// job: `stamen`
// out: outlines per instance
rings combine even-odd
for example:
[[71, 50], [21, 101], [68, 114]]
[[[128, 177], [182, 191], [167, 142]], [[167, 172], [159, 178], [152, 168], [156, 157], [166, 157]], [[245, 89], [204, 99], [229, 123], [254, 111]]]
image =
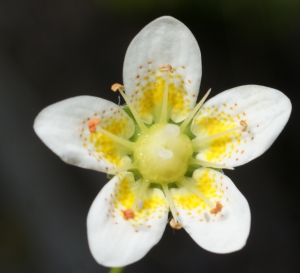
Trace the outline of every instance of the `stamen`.
[[168, 65], [164, 65], [158, 68], [162, 71], [171, 71], [169, 72], [173, 73], [173, 69], [171, 65], [167, 64]]
[[182, 124], [181, 123], [180, 129], [182, 133], [184, 130], [191, 120], [195, 115], [203, 104], [210, 93], [211, 91], [211, 89], [209, 89], [204, 96], [194, 108], [189, 114], [188, 116]]
[[99, 119], [94, 118], [96, 119], [91, 119], [88, 123], [88, 128], [91, 133], [95, 133], [96, 132], [96, 128], [99, 123], [101, 123], [101, 120]]
[[200, 192], [198, 190], [193, 183], [188, 180], [189, 179], [183, 178], [179, 183], [181, 184], [196, 195], [201, 199], [209, 206], [212, 208], [214, 208], [215, 207], [213, 203], [209, 200]]
[[223, 206], [220, 202], [217, 202], [216, 205], [216, 207], [210, 211], [211, 214], [215, 214], [215, 215], [222, 210]]
[[162, 185], [165, 195], [168, 204], [173, 217], [176, 222], [178, 223], [177, 219], [176, 210], [172, 201], [172, 198], [169, 191], [168, 186], [168, 185], [164, 183], [160, 184]]
[[189, 160], [189, 164], [195, 164], [200, 165], [204, 167], [213, 168], [226, 169], [230, 170], [234, 170], [234, 168], [220, 164], [210, 162], [202, 160], [194, 159], [196, 158], [192, 158]]
[[118, 91], [124, 91], [125, 89], [123, 85], [116, 83], [111, 86], [111, 90], [115, 92]]
[[169, 65], [165, 65], [158, 68], [162, 71], [165, 72], [165, 81], [163, 97], [162, 104], [160, 120], [160, 122], [165, 123], [168, 121], [168, 98], [169, 80], [169, 72], [171, 72], [172, 74], [173, 70], [172, 67]]
[[129, 208], [130, 209], [122, 210], [124, 220], [134, 219], [135, 215], [133, 210]]
[[136, 182], [139, 184], [139, 188], [136, 195], [135, 200], [132, 206], [132, 208], [133, 210], [137, 208], [137, 211], [140, 211], [142, 208], [144, 203], [142, 197], [145, 193], [149, 186], [149, 183], [146, 181], [141, 179]]
[[98, 128], [97, 131], [98, 132], [102, 133], [102, 134], [106, 135], [111, 138], [115, 141], [124, 146], [128, 148], [132, 151], [134, 150], [134, 143], [131, 142], [127, 140], [117, 136], [102, 128]]
[[217, 134], [199, 139], [196, 139], [192, 140], [192, 143], [194, 151], [198, 151], [212, 141], [218, 138], [226, 135], [239, 130], [243, 132], [247, 129], [247, 123], [243, 120], [241, 120], [240, 123], [241, 126], [237, 126], [233, 128]]
[[138, 202], [137, 209], [137, 211], [141, 211], [143, 206], [144, 202], [141, 198]]
[[122, 166], [120, 167], [116, 167], [112, 169], [107, 172], [109, 174], [116, 174], [120, 172], [129, 170], [130, 169], [135, 169], [139, 166], [135, 163], [130, 163], [132, 164]]
[[241, 119], [240, 124], [243, 128], [241, 129], [243, 132], [247, 130], [247, 125], [246, 121], [242, 120]]
[[148, 130], [144, 123], [143, 122], [141, 118], [135, 109], [132, 103], [131, 103], [129, 98], [125, 95], [124, 90], [124, 86], [117, 83], [116, 83], [111, 86], [111, 90], [115, 92], [118, 91], [119, 91], [122, 96], [127, 104], [127, 105], [131, 111], [131, 112], [133, 115], [140, 128], [143, 133], [147, 131]]
[[172, 218], [169, 223], [170, 225], [173, 229], [177, 229], [178, 230], [182, 228], [182, 225], [178, 222], [175, 221], [174, 218]]

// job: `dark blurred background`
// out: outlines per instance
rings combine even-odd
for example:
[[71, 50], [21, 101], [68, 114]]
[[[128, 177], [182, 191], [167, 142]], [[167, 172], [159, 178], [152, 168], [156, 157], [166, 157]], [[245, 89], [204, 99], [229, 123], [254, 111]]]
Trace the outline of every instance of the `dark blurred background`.
[[184, 230], [174, 231], [168, 226], [161, 241], [140, 261], [127, 267], [124, 272], [166, 273], [193, 272], [209, 273], [222, 272], [300, 272], [299, 259], [299, 152], [300, 126], [299, 121], [300, 53], [300, 0], [254, 0], [250, 1], [232, 0], [163, 0], [144, 1], [140, 0], [39, 0], [1, 0], [0, 5], [0, 200], [0, 272], [18, 273], [22, 272], [41, 273], [66, 272], [79, 273], [108, 272], [108, 269], [96, 264], [89, 251], [86, 236], [86, 216], [92, 201], [107, 180], [104, 174], [82, 169], [65, 164], [42, 143], [33, 132], [32, 124], [39, 111], [50, 104], [77, 95], [94, 95], [117, 102], [118, 96], [110, 91], [110, 85], [116, 82], [122, 82], [122, 67], [126, 49], [133, 37], [149, 22], [162, 15], [172, 15], [188, 26], [196, 37], [202, 52], [203, 77], [200, 90], [202, 94], [211, 87], [213, 95], [236, 86], [248, 84], [264, 85], [280, 90], [290, 98], [294, 107], [291, 118], [285, 129], [269, 151], [254, 161], [233, 171], [226, 172], [249, 201], [252, 213], [252, 225], [249, 240], [244, 249], [233, 254], [219, 255], [207, 252], [197, 246]]

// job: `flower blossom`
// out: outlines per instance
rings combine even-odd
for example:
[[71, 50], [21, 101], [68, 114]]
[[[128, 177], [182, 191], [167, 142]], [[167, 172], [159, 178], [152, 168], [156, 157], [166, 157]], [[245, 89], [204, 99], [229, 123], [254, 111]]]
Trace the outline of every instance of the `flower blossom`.
[[90, 96], [79, 96], [56, 103], [42, 110], [35, 120], [34, 129], [45, 144], [64, 161], [72, 165], [107, 173], [112, 178], [102, 189], [91, 206], [87, 219], [88, 242], [92, 254], [98, 263], [112, 267], [125, 266], [142, 258], [160, 239], [168, 222], [168, 213], [173, 214], [169, 225], [176, 229], [184, 228], [197, 244], [209, 251], [217, 253], [227, 253], [239, 250], [245, 245], [250, 229], [250, 209], [246, 200], [233, 183], [222, 171], [244, 164], [259, 156], [269, 148], [286, 124], [291, 111], [291, 104], [288, 98], [279, 91], [266, 87], [254, 85], [241, 86], [223, 92], [205, 102], [209, 92], [196, 104], [202, 71], [200, 50], [194, 37], [186, 26], [174, 18], [166, 16], [157, 19], [149, 24], [133, 39], [126, 53], [123, 71], [124, 86], [120, 84], [114, 84], [111, 90], [120, 92], [126, 102], [126, 106], [120, 106], [106, 100]]

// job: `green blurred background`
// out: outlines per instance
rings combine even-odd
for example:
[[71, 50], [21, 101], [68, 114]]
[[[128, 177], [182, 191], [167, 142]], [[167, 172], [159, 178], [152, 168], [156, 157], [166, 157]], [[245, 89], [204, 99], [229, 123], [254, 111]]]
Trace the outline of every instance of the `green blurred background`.
[[300, 144], [299, 114], [300, 60], [300, 0], [255, 0], [249, 1], [167, 0], [161, 1], [123, 0], [50, 0], [46, 1], [2, 0], [0, 4], [0, 196], [0, 272], [18, 273], [23, 272], [39, 273], [68, 272], [80, 273], [107, 272], [108, 270], [95, 262], [89, 252], [86, 236], [86, 215], [94, 198], [107, 180], [104, 174], [78, 168], [65, 164], [43, 145], [32, 130], [33, 120], [40, 110], [50, 104], [66, 98], [84, 94], [97, 96], [118, 102], [118, 96], [110, 91], [111, 83], [122, 82], [122, 67], [126, 49], [133, 37], [149, 22], [162, 15], [172, 15], [189, 27], [198, 41], [202, 55], [203, 75], [200, 89], [202, 94], [212, 87], [212, 96], [222, 91], [239, 85], [252, 84], [264, 85], [280, 90], [291, 98], [294, 109], [288, 125], [269, 151], [258, 159], [233, 171], [226, 172], [248, 200], [252, 213], [252, 226], [248, 242], [243, 250], [229, 255], [218, 255], [207, 252], [197, 246], [184, 230], [175, 231], [167, 227], [163, 238], [144, 259], [126, 268], [124, 272], [155, 272], [159, 273], [200, 272], [250, 272], [300, 272], [299, 259], [299, 179], [298, 175]]

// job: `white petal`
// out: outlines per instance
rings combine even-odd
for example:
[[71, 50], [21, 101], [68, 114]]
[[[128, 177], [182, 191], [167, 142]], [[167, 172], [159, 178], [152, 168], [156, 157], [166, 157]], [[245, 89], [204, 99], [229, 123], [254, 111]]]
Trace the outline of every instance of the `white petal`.
[[164, 195], [159, 189], [149, 189], [142, 199], [143, 201], [133, 211], [136, 216], [132, 219], [124, 220], [124, 210], [132, 208], [136, 192], [136, 187], [138, 183], [134, 181], [132, 173], [122, 173], [115, 177], [105, 185], [94, 201], [90, 209], [87, 220], [88, 238], [89, 245], [93, 256], [98, 263], [110, 267], [119, 267], [128, 265], [142, 258], [160, 239], [166, 226], [168, 211]]
[[132, 41], [126, 53], [123, 70], [123, 79], [126, 92], [132, 99], [137, 110], [142, 117], [147, 123], [151, 123], [156, 114], [156, 108], [161, 102], [164, 85], [163, 83], [164, 79], [158, 67], [169, 65], [175, 70], [170, 74], [169, 99], [169, 107], [171, 107], [171, 118], [177, 122], [181, 121], [193, 107], [197, 98], [202, 72], [200, 49], [193, 35], [187, 27], [179, 21], [169, 16], [164, 16], [155, 20], [142, 29], [138, 35]]
[[192, 131], [197, 137], [197, 141], [203, 138], [217, 134], [236, 127], [241, 127], [240, 122], [245, 121], [247, 125], [246, 131], [237, 130], [233, 133], [215, 139], [208, 145], [199, 150], [198, 159], [204, 160], [233, 167], [244, 164], [254, 159], [259, 156], [267, 150], [275, 140], [282, 130], [287, 122], [291, 112], [291, 102], [284, 94], [277, 90], [266, 87], [253, 85], [242, 86], [225, 91], [214, 97], [205, 103], [194, 119], [192, 126]]
[[195, 183], [195, 187], [211, 202], [215, 204], [218, 202], [222, 205], [222, 210], [214, 214], [211, 207], [204, 202], [199, 197], [185, 189], [172, 189], [174, 204], [178, 212], [178, 220], [194, 240], [203, 248], [209, 251], [217, 253], [227, 253], [239, 250], [244, 246], [248, 237], [250, 229], [250, 210], [247, 201], [228, 177], [216, 171], [210, 169], [202, 168], [195, 171], [193, 177]]
[[113, 133], [121, 138], [126, 139], [130, 138], [134, 132], [134, 124], [130, 117], [117, 105], [106, 100], [95, 97], [87, 96], [80, 96], [73, 98], [67, 99], [49, 106], [42, 110], [36, 118], [34, 124], [34, 130], [46, 145], [64, 161], [72, 165], [104, 172], [116, 165], [118, 166], [130, 163], [130, 160], [126, 154], [128, 151], [121, 145], [117, 144], [110, 138], [96, 132], [94, 134], [89, 131], [88, 125], [90, 120], [97, 119], [101, 120], [100, 126]]

